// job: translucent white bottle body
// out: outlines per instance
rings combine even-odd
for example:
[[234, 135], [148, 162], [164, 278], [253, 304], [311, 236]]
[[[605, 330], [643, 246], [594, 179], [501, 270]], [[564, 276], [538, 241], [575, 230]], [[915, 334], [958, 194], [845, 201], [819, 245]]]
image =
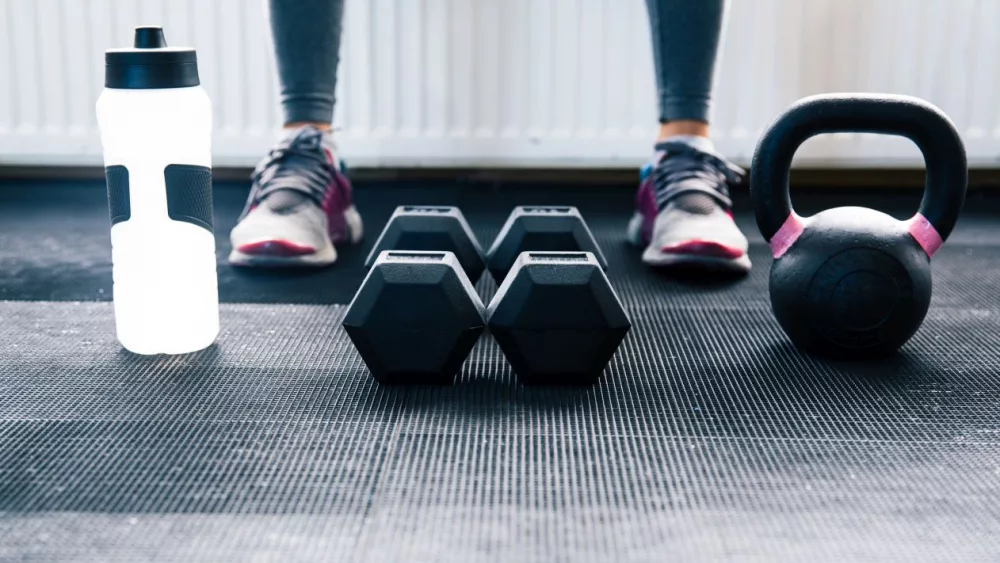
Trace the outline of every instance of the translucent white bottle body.
[[204, 227], [169, 218], [164, 168], [177, 164], [211, 167], [211, 101], [201, 86], [165, 89], [104, 89], [97, 103], [97, 116], [101, 132], [105, 166], [125, 165], [128, 172], [130, 217], [111, 226], [115, 318], [118, 341], [128, 350], [138, 354], [183, 354], [203, 349], [212, 344], [219, 333], [218, 290], [214, 234]]

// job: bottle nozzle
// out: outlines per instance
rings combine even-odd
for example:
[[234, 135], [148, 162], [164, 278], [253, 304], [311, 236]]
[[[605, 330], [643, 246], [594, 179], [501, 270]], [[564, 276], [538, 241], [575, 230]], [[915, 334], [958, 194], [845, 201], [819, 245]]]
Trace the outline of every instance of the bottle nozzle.
[[147, 27], [135, 27], [134, 47], [138, 49], [148, 49], [163, 48], [167, 46], [162, 27], [145, 26]]

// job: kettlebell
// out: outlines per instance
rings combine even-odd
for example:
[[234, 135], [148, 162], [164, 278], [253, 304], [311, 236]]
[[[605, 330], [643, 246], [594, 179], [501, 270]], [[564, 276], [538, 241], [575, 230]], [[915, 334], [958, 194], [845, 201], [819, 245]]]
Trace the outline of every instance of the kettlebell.
[[[930, 259], [952, 232], [964, 202], [968, 178], [967, 162], [964, 144], [948, 116], [927, 101], [907, 96], [851, 93], [818, 95], [801, 99], [775, 119], [760, 139], [754, 153], [750, 177], [751, 196], [758, 227], [770, 245], [774, 259], [770, 274], [769, 292], [775, 317], [794, 345], [809, 353], [839, 359], [869, 358], [890, 355], [911, 338], [923, 321], [929, 306], [932, 288]], [[803, 142], [819, 133], [854, 132], [900, 135], [913, 141], [923, 154], [927, 179], [918, 212], [906, 222], [864, 207], [836, 207], [806, 218], [795, 214], [789, 195], [789, 173], [793, 156]]]

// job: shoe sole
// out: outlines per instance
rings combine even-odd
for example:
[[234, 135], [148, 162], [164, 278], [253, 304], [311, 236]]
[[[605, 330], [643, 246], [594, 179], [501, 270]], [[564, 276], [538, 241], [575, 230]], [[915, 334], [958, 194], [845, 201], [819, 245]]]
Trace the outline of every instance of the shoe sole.
[[[336, 262], [338, 255], [333, 243], [327, 234], [323, 246], [318, 249], [302, 246], [290, 241], [279, 239], [269, 239], [256, 241], [242, 245], [237, 249], [233, 249], [228, 258], [229, 264], [236, 267], [265, 268], [316, 268], [329, 266]], [[356, 207], [352, 206], [343, 211], [348, 233], [344, 243], [357, 244], [363, 237], [363, 221]]]
[[[718, 271], [744, 273], [749, 272], [752, 266], [749, 256], [744, 253], [736, 257], [719, 256], [706, 253], [673, 252], [667, 253], [646, 244], [642, 237], [643, 216], [637, 211], [630, 220], [627, 230], [627, 240], [634, 246], [645, 249], [642, 255], [642, 261], [649, 266], [656, 268], [690, 268], [708, 271]], [[712, 252], [715, 245], [700, 243], [693, 246]]]

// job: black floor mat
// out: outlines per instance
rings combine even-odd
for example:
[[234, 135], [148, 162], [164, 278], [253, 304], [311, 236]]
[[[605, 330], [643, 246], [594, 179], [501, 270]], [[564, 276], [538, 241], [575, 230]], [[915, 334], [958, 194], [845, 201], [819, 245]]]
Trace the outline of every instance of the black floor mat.
[[[954, 237], [935, 259], [935, 297], [925, 325], [897, 356], [881, 362], [836, 363], [803, 356], [791, 348], [770, 314], [766, 290], [768, 255], [758, 236], [754, 238], [755, 271], [747, 278], [711, 284], [647, 272], [620, 238], [630, 196], [621, 190], [580, 190], [555, 194], [520, 189], [480, 192], [417, 187], [361, 190], [360, 204], [375, 232], [396, 202], [461, 203], [487, 242], [512, 206], [520, 202], [579, 203], [610, 257], [610, 275], [635, 325], [598, 385], [588, 389], [521, 388], [488, 335], [479, 343], [454, 388], [389, 388], [374, 384], [338, 324], [346, 301], [360, 278], [363, 249], [346, 253], [342, 265], [311, 277], [271, 277], [260, 283], [220, 268], [223, 300], [223, 329], [216, 346], [188, 357], [140, 358], [121, 351], [114, 338], [112, 308], [106, 301], [107, 221], [102, 194], [67, 186], [0, 192], [0, 423], [0, 561], [614, 561], [998, 561], [1000, 555], [1000, 310], [995, 299], [1000, 228], [992, 201], [974, 201]], [[218, 195], [219, 231], [227, 231], [241, 198], [237, 190], [220, 189]], [[916, 198], [852, 198], [901, 215], [911, 211]], [[829, 203], [822, 198], [803, 198], [805, 209]]]

